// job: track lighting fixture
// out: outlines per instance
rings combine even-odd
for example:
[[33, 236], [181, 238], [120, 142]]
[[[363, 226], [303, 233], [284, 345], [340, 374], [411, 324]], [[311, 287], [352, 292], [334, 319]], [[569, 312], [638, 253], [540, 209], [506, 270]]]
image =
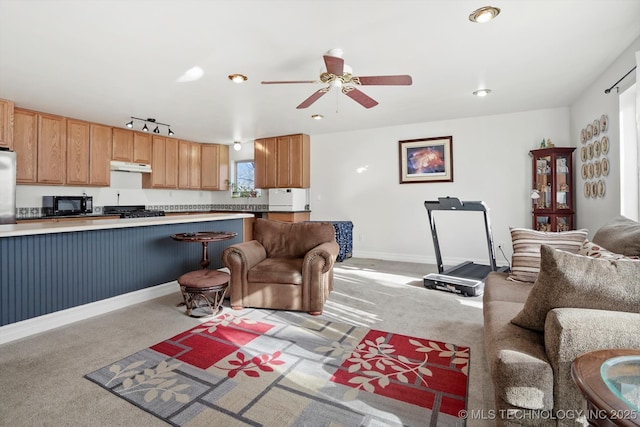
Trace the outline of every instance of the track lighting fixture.
[[135, 117], [131, 117], [132, 120], [126, 123], [125, 126], [128, 128], [133, 128], [134, 124], [134, 119], [139, 121], [144, 122], [144, 126], [140, 129], [144, 132], [149, 132], [149, 128], [146, 123], [150, 123], [156, 125], [154, 129], [153, 128], [153, 133], [159, 134], [160, 132], [159, 125], [166, 126], [167, 128], [167, 134], [173, 137], [174, 133], [171, 129], [169, 124], [162, 123], [158, 122], [154, 118], [150, 118], [144, 119]]

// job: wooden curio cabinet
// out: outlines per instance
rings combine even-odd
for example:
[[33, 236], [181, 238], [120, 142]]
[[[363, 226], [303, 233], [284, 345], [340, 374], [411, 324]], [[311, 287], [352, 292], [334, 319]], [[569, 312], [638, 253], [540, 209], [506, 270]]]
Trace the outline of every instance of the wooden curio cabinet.
[[576, 147], [552, 147], [533, 150], [531, 150], [533, 184], [532, 201], [533, 209], [532, 213], [533, 219], [533, 228], [540, 231], [549, 231], [556, 232], [573, 230], [575, 226], [575, 191], [573, 179], [573, 152]]

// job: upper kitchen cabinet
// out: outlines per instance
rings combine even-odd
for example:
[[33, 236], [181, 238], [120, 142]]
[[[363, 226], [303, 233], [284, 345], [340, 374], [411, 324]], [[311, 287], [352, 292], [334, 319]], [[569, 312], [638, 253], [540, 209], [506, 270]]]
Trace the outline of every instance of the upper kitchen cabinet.
[[200, 189], [201, 183], [201, 144], [187, 141], [180, 140], [178, 143], [178, 188], [185, 189]]
[[13, 147], [16, 154], [16, 179], [17, 183], [30, 184], [35, 184], [37, 180], [37, 148], [38, 136], [37, 132], [38, 126], [38, 121], [36, 112], [15, 108], [14, 113]]
[[201, 188], [208, 190], [228, 190], [229, 174], [229, 146], [217, 144], [201, 144]]
[[110, 156], [112, 149], [112, 128], [108, 126], [96, 124], [90, 124], [90, 150], [89, 163], [90, 167], [89, 180], [89, 185], [102, 186], [110, 186]]
[[201, 144], [197, 143], [190, 143], [189, 166], [189, 188], [194, 189], [200, 189], [201, 185]]
[[277, 144], [277, 138], [265, 138], [255, 140], [254, 145], [254, 160], [255, 188], [265, 189], [272, 188], [277, 188], [276, 180], [277, 172], [277, 156], [276, 152]]
[[178, 140], [154, 135], [152, 138], [152, 151], [151, 162], [152, 172], [149, 174], [143, 174], [142, 179], [142, 184], [144, 188], [176, 188], [178, 183], [177, 181], [178, 173]]
[[134, 132], [133, 153], [133, 162], [138, 163], [150, 164], [152, 159], [152, 139], [150, 134], [146, 133], [138, 132]]
[[69, 119], [67, 122], [67, 136], [66, 183], [70, 185], [85, 185], [89, 183], [89, 173], [90, 167], [89, 163], [90, 141], [90, 124], [87, 122]]
[[254, 155], [256, 188], [310, 188], [310, 137], [305, 134], [290, 135], [256, 140], [254, 145], [255, 149]]
[[13, 149], [13, 137], [14, 115], [14, 103], [11, 101], [0, 99], [0, 147], [5, 147]]
[[38, 115], [38, 141], [37, 182], [44, 184], [64, 184], [66, 172], [66, 118], [42, 113]]
[[134, 132], [125, 129], [113, 128], [112, 137], [112, 154], [111, 159], [117, 161], [132, 162], [134, 153]]

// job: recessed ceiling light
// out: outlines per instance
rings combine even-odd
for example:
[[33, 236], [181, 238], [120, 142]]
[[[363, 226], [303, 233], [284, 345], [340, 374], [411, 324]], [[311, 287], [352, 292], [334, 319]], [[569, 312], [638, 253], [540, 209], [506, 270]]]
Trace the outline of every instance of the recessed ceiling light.
[[322, 120], [324, 116], [320, 114], [314, 114], [310, 117], [316, 120]]
[[495, 18], [500, 12], [500, 8], [495, 7], [491, 6], [486, 6], [478, 9], [473, 12], [469, 15], [469, 20], [476, 23], [484, 23], [489, 21]]
[[480, 89], [473, 92], [473, 95], [475, 95], [479, 97], [483, 97], [488, 95], [491, 91], [490, 89]]
[[249, 79], [246, 76], [242, 74], [232, 74], [228, 76], [229, 79], [235, 83], [241, 83]]

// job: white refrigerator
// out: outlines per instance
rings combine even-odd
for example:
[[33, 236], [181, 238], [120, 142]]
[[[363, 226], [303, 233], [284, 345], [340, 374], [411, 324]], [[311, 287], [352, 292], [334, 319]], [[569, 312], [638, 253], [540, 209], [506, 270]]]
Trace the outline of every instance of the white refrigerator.
[[16, 224], [16, 153], [6, 148], [0, 148], [0, 224]]

